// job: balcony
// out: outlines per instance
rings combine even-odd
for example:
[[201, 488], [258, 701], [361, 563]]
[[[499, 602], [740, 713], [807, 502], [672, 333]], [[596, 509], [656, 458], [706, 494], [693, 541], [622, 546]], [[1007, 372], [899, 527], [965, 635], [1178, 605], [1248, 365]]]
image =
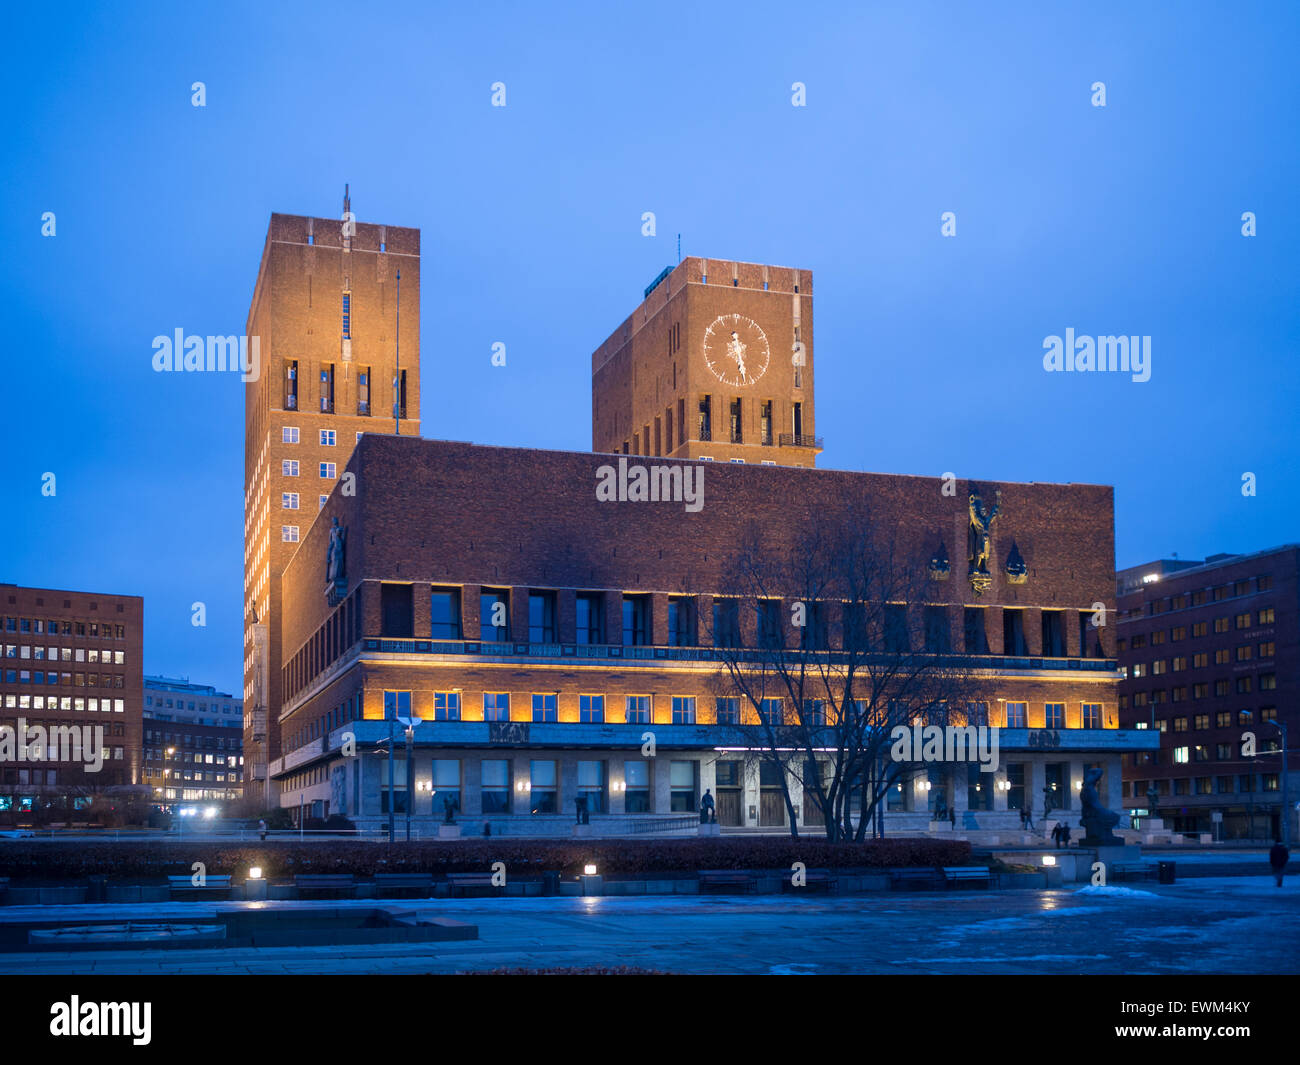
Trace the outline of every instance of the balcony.
[[788, 434], [782, 433], [779, 437], [780, 446], [805, 448], [823, 450], [823, 438], [806, 435]]
[[712, 439], [710, 426], [706, 424], [699, 427], [697, 439], [701, 442], [710, 442]]

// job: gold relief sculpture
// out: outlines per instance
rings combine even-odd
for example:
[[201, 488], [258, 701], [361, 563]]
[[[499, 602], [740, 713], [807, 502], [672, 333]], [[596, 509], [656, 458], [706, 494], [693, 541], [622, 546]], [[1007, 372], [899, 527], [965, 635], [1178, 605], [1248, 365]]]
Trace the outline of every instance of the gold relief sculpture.
[[941, 540], [937, 551], [930, 561], [929, 566], [929, 574], [931, 579], [940, 581], [948, 579], [950, 572], [950, 563], [946, 546]]
[[992, 524], [1000, 512], [1000, 488], [995, 493], [995, 501], [992, 507], [986, 511], [978, 493], [971, 492], [969, 497], [968, 553], [968, 576], [977, 599], [990, 587], [992, 580], [988, 567], [990, 551]]

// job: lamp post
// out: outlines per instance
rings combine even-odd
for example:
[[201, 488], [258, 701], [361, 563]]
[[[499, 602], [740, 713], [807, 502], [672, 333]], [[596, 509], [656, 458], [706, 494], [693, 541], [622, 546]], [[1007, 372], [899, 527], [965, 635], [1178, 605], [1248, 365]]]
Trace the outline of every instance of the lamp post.
[[410, 843], [411, 835], [415, 780], [414, 775], [413, 752], [413, 741], [415, 728], [422, 720], [413, 714], [409, 719], [404, 719], [407, 757], [406, 758], [406, 840]]
[[1282, 762], [1281, 775], [1281, 790], [1282, 794], [1280, 811], [1281, 831], [1281, 841], [1288, 846], [1290, 842], [1290, 818], [1288, 778], [1288, 751], [1287, 728], [1284, 723], [1274, 720], [1269, 723], [1280, 731], [1282, 738], [1281, 758]]

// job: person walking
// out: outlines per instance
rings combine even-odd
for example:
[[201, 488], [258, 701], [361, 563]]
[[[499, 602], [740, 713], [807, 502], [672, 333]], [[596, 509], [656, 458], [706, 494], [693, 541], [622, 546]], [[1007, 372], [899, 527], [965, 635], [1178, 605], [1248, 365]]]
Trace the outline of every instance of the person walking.
[[1069, 825], [1062, 823], [1061, 836], [1063, 846], [1067, 849], [1070, 843], [1070, 838], [1071, 834]]
[[1056, 848], [1059, 849], [1061, 844], [1061, 825], [1058, 823], [1053, 825], [1051, 832], [1051, 837]]
[[1269, 853], [1269, 859], [1273, 874], [1275, 878], [1277, 887], [1282, 888], [1285, 869], [1289, 859], [1289, 849], [1279, 840], [1274, 843]]
[[1022, 817], [1026, 831], [1033, 831], [1032, 807], [1026, 806], [1022, 812]]
[[258, 829], [261, 841], [265, 842], [267, 835], [267, 825], [264, 819], [259, 820]]

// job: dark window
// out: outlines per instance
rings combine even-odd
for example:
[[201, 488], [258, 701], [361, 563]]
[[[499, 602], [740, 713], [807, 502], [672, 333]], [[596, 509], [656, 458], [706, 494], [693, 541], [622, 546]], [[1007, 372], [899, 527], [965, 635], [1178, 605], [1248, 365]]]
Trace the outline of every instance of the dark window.
[[885, 609], [884, 627], [885, 647], [886, 652], [907, 652], [911, 650], [911, 644], [907, 620], [907, 607], [900, 604], [886, 604]]
[[382, 637], [409, 638], [413, 636], [413, 602], [411, 585], [385, 583], [381, 585], [381, 633]]
[[627, 646], [637, 646], [649, 644], [649, 600], [643, 596], [625, 596], [623, 600], [623, 644]]
[[985, 610], [981, 608], [969, 608], [964, 609], [964, 646], [967, 654], [985, 655], [989, 654], [989, 647], [985, 625]]
[[1004, 645], [1004, 655], [1024, 656], [1029, 652], [1025, 638], [1023, 619], [1023, 609], [1003, 608]]
[[925, 647], [927, 652], [945, 654], [951, 652], [951, 628], [947, 608], [935, 605], [930, 605], [925, 607]]
[[581, 644], [600, 644], [605, 642], [603, 627], [603, 597], [599, 594], [589, 594], [583, 593], [576, 596], [576, 643]]
[[543, 592], [531, 592], [529, 596], [529, 641], [535, 643], [556, 643], [556, 604], [554, 592], [545, 591]]
[[1064, 612], [1059, 610], [1043, 610], [1041, 614], [1042, 654], [1047, 657], [1065, 657], [1066, 653]]
[[696, 643], [693, 624], [693, 613], [691, 600], [686, 597], [674, 597], [669, 599], [668, 608], [668, 645], [673, 646], [692, 646]]
[[781, 648], [783, 644], [781, 625], [781, 604], [779, 600], [765, 599], [757, 602], [757, 634], [760, 647], [770, 649]]
[[462, 638], [460, 599], [460, 590], [452, 588], [433, 588], [431, 595], [431, 638], [436, 639], [446, 639], [457, 640]]
[[298, 410], [298, 360], [286, 360], [285, 365], [284, 398], [284, 410]]
[[700, 397], [698, 423], [698, 440], [707, 442], [711, 440], [711, 396], [705, 395]]
[[713, 642], [716, 647], [740, 647], [739, 605], [736, 599], [715, 598], [713, 605]]
[[321, 386], [320, 399], [320, 413], [334, 413], [335, 407], [335, 373], [333, 364], [323, 364], [320, 373]]
[[484, 589], [480, 596], [480, 641], [504, 642], [510, 640], [509, 623], [509, 607], [508, 592], [504, 590]]

